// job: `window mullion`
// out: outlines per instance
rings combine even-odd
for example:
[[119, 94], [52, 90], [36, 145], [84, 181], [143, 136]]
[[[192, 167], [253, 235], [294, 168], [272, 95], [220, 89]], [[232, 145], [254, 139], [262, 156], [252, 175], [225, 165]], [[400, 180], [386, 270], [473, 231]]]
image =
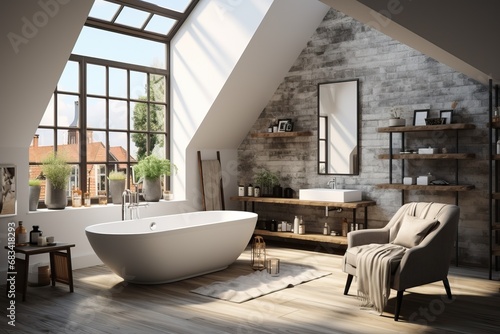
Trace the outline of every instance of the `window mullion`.
[[80, 187], [83, 192], [90, 192], [90, 189], [87, 189], [89, 173], [88, 175], [87, 170], [87, 126], [87, 116], [87, 73], [86, 68], [87, 64], [85, 60], [79, 60], [80, 70], [80, 78], [79, 82], [80, 86], [80, 163], [79, 161], [80, 168], [80, 180], [82, 180]]

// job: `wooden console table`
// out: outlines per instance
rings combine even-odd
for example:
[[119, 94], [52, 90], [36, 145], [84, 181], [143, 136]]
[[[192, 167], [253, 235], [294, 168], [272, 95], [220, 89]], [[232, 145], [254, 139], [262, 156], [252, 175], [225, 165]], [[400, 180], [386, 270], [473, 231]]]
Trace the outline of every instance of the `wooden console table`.
[[370, 206], [375, 206], [377, 202], [373, 201], [340, 202], [321, 201], [301, 200], [294, 198], [284, 198], [262, 197], [240, 196], [234, 196], [229, 199], [243, 202], [245, 212], [247, 209], [247, 203], [252, 203], [252, 211], [255, 211], [254, 203], [288, 204], [289, 205], [314, 206], [325, 207], [325, 216], [329, 216], [328, 212], [331, 210], [340, 209], [349, 209], [353, 211], [352, 221], [356, 221], [356, 210], [364, 207], [364, 226], [367, 227], [367, 208]]
[[[356, 210], [363, 208], [364, 210], [364, 228], [367, 228], [367, 207], [376, 205], [375, 201], [340, 202], [321, 201], [301, 200], [294, 198], [251, 197], [246, 196], [234, 196], [229, 199], [233, 200], [243, 202], [243, 209], [247, 212], [247, 203], [251, 203], [252, 206], [251, 211], [255, 211], [255, 203], [285, 204], [289, 205], [312, 206], [325, 207], [325, 216], [328, 216], [330, 210], [341, 209], [347, 209], [352, 210], [352, 221], [356, 222]], [[301, 235], [288, 232], [273, 232], [265, 230], [256, 229], [255, 232], [266, 236], [287, 240], [296, 239], [311, 241], [324, 242], [345, 246], [347, 245], [347, 241], [346, 237], [315, 234], [305, 234]]]
[[[22, 301], [26, 301], [26, 294], [28, 283], [29, 261], [29, 256], [40, 254], [49, 253], [50, 261], [51, 278], [52, 286], [55, 286], [55, 281], [69, 285], [70, 292], [74, 292], [73, 281], [72, 268], [70, 248], [75, 246], [74, 244], [62, 243], [57, 243], [56, 245], [50, 246], [35, 246], [31, 245], [27, 246], [17, 246], [12, 249], [17, 254], [25, 254], [24, 260], [16, 257], [16, 280], [21, 283], [21, 287], [20, 291], [15, 291], [22, 293]], [[7, 288], [8, 290], [9, 284], [8, 283]]]

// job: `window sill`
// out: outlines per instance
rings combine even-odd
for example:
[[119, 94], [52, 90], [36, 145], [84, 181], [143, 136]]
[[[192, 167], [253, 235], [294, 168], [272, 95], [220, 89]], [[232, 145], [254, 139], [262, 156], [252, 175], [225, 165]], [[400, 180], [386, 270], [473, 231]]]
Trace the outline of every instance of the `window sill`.
[[[90, 210], [102, 210], [107, 208], [111, 210], [110, 208], [121, 208], [121, 204], [107, 203], [109, 204], [101, 205], [97, 204], [93, 204], [89, 207], [82, 206], [80, 207], [76, 207], [68, 206], [63, 209], [56, 209], [40, 208], [35, 211], [29, 211], [28, 214], [42, 214], [46, 213], [69, 212], [76, 212]], [[168, 203], [176, 203], [185, 202], [182, 200], [163, 200], [163, 199], [158, 202], [140, 202], [141, 205], [147, 204], [149, 206], [154, 207], [158, 206], [162, 206]], [[147, 211], [147, 206], [146, 209]]]

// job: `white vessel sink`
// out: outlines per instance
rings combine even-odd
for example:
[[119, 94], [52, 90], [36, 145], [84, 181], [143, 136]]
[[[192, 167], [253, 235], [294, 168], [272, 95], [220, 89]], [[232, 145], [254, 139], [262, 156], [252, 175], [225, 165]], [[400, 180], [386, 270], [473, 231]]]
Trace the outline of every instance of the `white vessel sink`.
[[360, 190], [340, 189], [316, 188], [311, 189], [299, 189], [299, 199], [302, 200], [324, 201], [339, 202], [350, 202], [361, 201], [362, 197], [362, 193]]

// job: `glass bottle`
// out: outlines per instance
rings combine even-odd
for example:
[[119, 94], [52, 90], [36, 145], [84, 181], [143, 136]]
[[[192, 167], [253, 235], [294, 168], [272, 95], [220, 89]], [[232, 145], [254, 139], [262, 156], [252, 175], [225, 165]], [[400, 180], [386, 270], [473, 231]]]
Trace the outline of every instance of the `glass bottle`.
[[348, 230], [348, 222], [346, 218], [344, 218], [342, 224], [342, 236], [347, 236]]
[[76, 187], [74, 187], [72, 193], [72, 206], [75, 207], [81, 207], [82, 205], [82, 191]]
[[38, 243], [38, 237], [42, 235], [42, 231], [40, 230], [38, 225], [33, 225], [33, 228], [31, 232], [30, 231], [30, 236], [29, 241], [31, 245], [37, 245]]
[[249, 184], [247, 188], [247, 196], [252, 197], [254, 196], [254, 190], [252, 184]]
[[27, 246], [29, 242], [27, 231], [25, 227], [23, 226], [23, 222], [21, 221], [19, 221], [19, 226], [16, 228], [15, 233], [15, 245], [18, 246]]
[[293, 231], [296, 235], [297, 234], [299, 233], [299, 229], [300, 221], [298, 216], [295, 216], [294, 221]]
[[323, 235], [329, 235], [330, 233], [330, 229], [327, 223], [325, 222], [323, 230]]
[[305, 225], [301, 220], [301, 223], [299, 225], [299, 234], [303, 235], [304, 233], [305, 235]]
[[90, 207], [91, 205], [91, 198], [89, 193], [87, 192], [85, 192], [84, 195], [84, 206], [86, 207]]

